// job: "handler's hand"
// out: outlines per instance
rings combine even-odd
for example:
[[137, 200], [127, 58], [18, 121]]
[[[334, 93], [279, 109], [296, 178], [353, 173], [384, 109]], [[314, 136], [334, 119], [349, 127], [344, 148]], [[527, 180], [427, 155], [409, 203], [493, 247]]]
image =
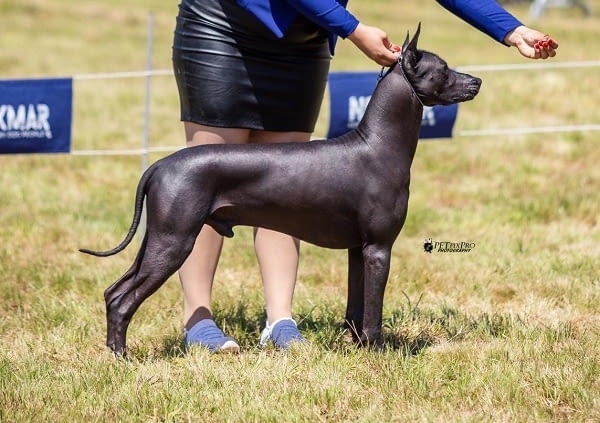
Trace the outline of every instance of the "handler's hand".
[[545, 59], [555, 56], [558, 43], [548, 36], [536, 30], [524, 26], [520, 26], [508, 33], [504, 40], [507, 45], [515, 46], [524, 57], [535, 59]]
[[359, 23], [355, 30], [347, 38], [351, 40], [361, 51], [371, 59], [380, 65], [385, 66], [391, 66], [398, 58], [397, 53], [400, 49], [389, 41], [387, 34], [382, 30], [376, 27], [369, 26]]

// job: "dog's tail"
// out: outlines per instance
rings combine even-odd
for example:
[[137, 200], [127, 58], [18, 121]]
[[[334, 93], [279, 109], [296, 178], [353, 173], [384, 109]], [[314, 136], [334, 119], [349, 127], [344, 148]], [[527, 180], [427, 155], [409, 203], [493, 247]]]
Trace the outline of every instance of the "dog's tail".
[[146, 189], [148, 181], [154, 172], [155, 166], [152, 166], [144, 173], [138, 184], [135, 200], [135, 208], [132, 223], [126, 236], [120, 244], [110, 250], [104, 251], [96, 251], [83, 248], [79, 249], [80, 252], [100, 257], [107, 257], [116, 254], [125, 249], [128, 244], [130, 243], [134, 236], [141, 220], [144, 200], [146, 196]]

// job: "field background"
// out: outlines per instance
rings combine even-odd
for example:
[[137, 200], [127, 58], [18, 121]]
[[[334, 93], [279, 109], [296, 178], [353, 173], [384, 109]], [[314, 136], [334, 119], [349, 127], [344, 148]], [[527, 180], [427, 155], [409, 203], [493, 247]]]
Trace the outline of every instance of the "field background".
[[[0, 421], [565, 421], [600, 421], [600, 165], [598, 131], [514, 136], [456, 137], [450, 142], [421, 142], [415, 158], [408, 220], [395, 246], [384, 311], [386, 350], [380, 353], [356, 349], [345, 342], [341, 325], [345, 303], [346, 257], [344, 251], [330, 251], [304, 245], [295, 301], [295, 315], [311, 346], [285, 354], [255, 348], [264, 319], [260, 282], [249, 228], [237, 228], [236, 237], [226, 243], [215, 286], [215, 312], [223, 327], [239, 340], [244, 350], [239, 356], [212, 356], [201, 350], [184, 351], [181, 347], [181, 292], [175, 276], [140, 308], [129, 329], [130, 361], [116, 361], [104, 347], [105, 326], [102, 293], [131, 263], [138, 243], [118, 256], [102, 260], [78, 254], [78, 247], [105, 249], [121, 240], [130, 222], [134, 190], [141, 169], [139, 156], [92, 157], [68, 155], [0, 156]], [[156, 20], [153, 66], [170, 70], [171, 42], [177, 2], [153, 0], [73, 2], [65, 0], [3, 0], [0, 5], [0, 78], [82, 75], [89, 73], [140, 70], [144, 69], [147, 15], [152, 10]], [[596, 68], [477, 73], [485, 82], [478, 98], [461, 106], [456, 130], [589, 123], [599, 123], [600, 71]], [[383, 27], [397, 44], [422, 21], [421, 47], [440, 53], [454, 66], [527, 62], [512, 49], [505, 48], [453, 17], [433, 1], [353, 0], [350, 7], [366, 23]], [[141, 147], [144, 79], [77, 80], [74, 85], [73, 150], [137, 148]], [[587, 0], [597, 14], [586, 18], [576, 9], [550, 11], [535, 25], [561, 42], [557, 61], [600, 60], [600, 0]], [[153, 78], [151, 146], [184, 144], [173, 77]], [[347, 41], [340, 41], [332, 67], [336, 70], [377, 70]], [[421, 244], [426, 239], [476, 242], [470, 254], [424, 254]], [[324, 107], [316, 135], [325, 134], [327, 115]], [[509, 9], [527, 22], [525, 5]]]

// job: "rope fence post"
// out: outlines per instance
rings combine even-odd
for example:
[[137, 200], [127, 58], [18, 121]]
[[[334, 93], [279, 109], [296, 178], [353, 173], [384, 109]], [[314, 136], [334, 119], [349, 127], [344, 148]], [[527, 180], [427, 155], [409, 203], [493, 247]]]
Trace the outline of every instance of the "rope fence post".
[[148, 17], [147, 39], [146, 60], [146, 69], [144, 95], [144, 108], [143, 125], [142, 148], [143, 151], [141, 165], [141, 169], [142, 173], [147, 169], [149, 160], [148, 155], [149, 148], [150, 128], [151, 98], [151, 88], [153, 65], [152, 59], [153, 51], [154, 16], [153, 12], [149, 12]]
[[[151, 88], [153, 64], [152, 58], [153, 54], [154, 14], [149, 11], [148, 18], [146, 52], [146, 68], [144, 94], [143, 130], [142, 141], [141, 170], [142, 175], [148, 167], [149, 163], [149, 147], [151, 112]], [[143, 210], [140, 223], [140, 228], [137, 233], [139, 238], [143, 240], [146, 226], [146, 216], [145, 212], [146, 206], [146, 199], [144, 199]]]

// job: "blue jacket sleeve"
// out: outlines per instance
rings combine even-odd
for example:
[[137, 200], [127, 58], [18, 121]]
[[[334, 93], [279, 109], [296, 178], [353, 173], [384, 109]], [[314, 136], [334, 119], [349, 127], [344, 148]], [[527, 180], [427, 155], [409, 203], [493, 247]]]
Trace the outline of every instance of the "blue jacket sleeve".
[[335, 0], [288, 0], [289, 4], [306, 17], [314, 22], [318, 25], [339, 36], [345, 38], [355, 30], [360, 21], [345, 9], [348, 0], [339, 0], [339, 2]]
[[504, 39], [509, 32], [523, 24], [507, 11], [494, 0], [436, 0], [445, 8], [466, 22], [498, 41], [504, 44]]

